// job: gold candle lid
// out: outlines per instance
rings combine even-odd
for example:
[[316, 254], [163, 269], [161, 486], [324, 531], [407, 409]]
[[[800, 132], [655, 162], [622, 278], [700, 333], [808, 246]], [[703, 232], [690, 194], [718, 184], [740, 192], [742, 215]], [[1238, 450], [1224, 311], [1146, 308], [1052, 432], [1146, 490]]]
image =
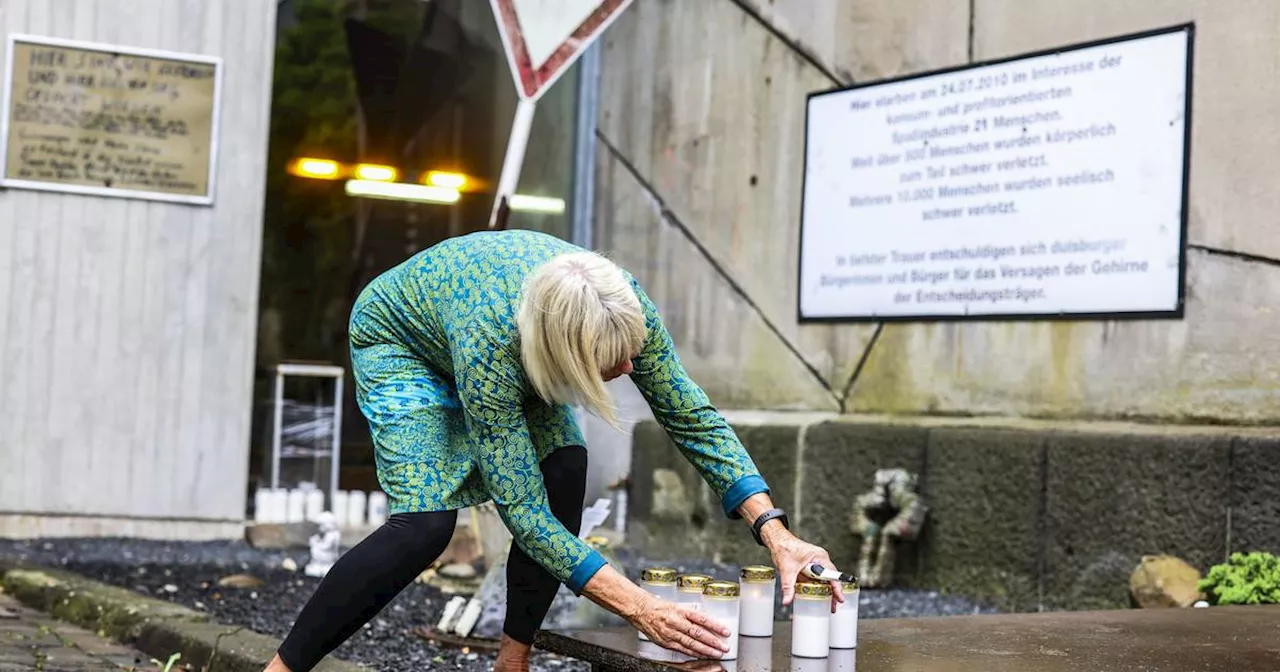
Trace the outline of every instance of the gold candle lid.
[[796, 585], [796, 595], [799, 597], [822, 598], [828, 598], [832, 596], [832, 588], [830, 584], [825, 582], [799, 581]]
[[849, 581], [841, 581], [842, 590], [847, 591], [859, 591], [859, 583], [855, 580], [851, 582]]
[[776, 572], [773, 567], [758, 565], [746, 566], [741, 569], [741, 576], [744, 581], [753, 582], [762, 582], [771, 581], [776, 578]]
[[731, 598], [740, 596], [740, 587], [738, 583], [729, 581], [711, 581], [704, 586], [703, 595], [707, 597], [720, 598]]
[[677, 576], [677, 572], [674, 568], [660, 567], [645, 568], [642, 573], [642, 580], [647, 582], [662, 583], [675, 583]]
[[681, 575], [678, 580], [678, 584], [681, 589], [695, 589], [701, 592], [705, 585], [713, 579], [710, 576], [701, 574], [689, 574], [687, 575]]
[[585, 543], [597, 549], [604, 549], [608, 547], [609, 543], [608, 538], [601, 536], [590, 536], [584, 539]]

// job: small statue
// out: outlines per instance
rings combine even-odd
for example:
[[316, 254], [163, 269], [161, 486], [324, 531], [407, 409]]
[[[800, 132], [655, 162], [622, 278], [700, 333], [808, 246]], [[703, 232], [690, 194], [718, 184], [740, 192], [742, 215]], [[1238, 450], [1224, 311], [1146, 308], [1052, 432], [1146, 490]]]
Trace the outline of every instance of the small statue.
[[309, 540], [310, 550], [310, 560], [303, 572], [308, 576], [320, 578], [325, 576], [329, 570], [336, 562], [340, 555], [341, 535], [335, 515], [327, 511], [320, 514], [316, 520], [319, 526], [319, 533], [311, 536]]
[[860, 586], [870, 588], [883, 587], [892, 584], [895, 558], [895, 545], [897, 541], [912, 541], [918, 536], [928, 510], [916, 491], [917, 477], [903, 469], [881, 469], [876, 471], [874, 489], [859, 496], [856, 501], [852, 518], [852, 533], [863, 538], [858, 568]]

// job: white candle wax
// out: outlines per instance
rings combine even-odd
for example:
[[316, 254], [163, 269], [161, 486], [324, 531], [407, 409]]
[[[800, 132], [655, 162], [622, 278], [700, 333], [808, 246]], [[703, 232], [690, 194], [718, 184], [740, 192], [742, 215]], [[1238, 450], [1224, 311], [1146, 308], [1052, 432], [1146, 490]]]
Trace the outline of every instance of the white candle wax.
[[808, 658], [826, 658], [829, 651], [829, 617], [817, 615], [802, 615], [797, 611], [793, 617], [792, 634], [792, 652], [793, 656]]
[[367, 495], [364, 491], [354, 490], [348, 492], [347, 513], [347, 521], [349, 526], [355, 528], [362, 528], [366, 526], [366, 511]]
[[368, 525], [371, 527], [379, 527], [386, 522], [388, 513], [387, 512], [388, 500], [386, 494], [380, 491], [375, 491], [368, 494], [367, 507]]
[[796, 593], [793, 605], [792, 632], [792, 657], [811, 658], [826, 658], [829, 651], [829, 640], [832, 590], [829, 583], [821, 582], [801, 581], [796, 584]]
[[740, 614], [741, 635], [749, 637], [771, 637], [773, 633], [774, 613], [775, 581], [743, 581]]
[[[677, 601], [678, 596], [676, 580], [677, 574], [674, 569], [666, 568], [650, 568], [643, 571], [640, 586], [646, 591], [661, 599], [673, 602]], [[638, 631], [638, 636], [641, 641], [649, 641], [649, 637], [642, 631]]]
[[735, 598], [731, 599], [704, 597], [703, 609], [709, 616], [728, 629], [731, 633], [723, 640], [730, 650], [721, 656], [719, 660], [736, 660], [738, 656], [739, 614], [739, 600]]
[[339, 490], [334, 492], [332, 496], [332, 500], [331, 510], [340, 528], [344, 528], [348, 527], [348, 492]]
[[833, 649], [853, 649], [857, 647], [858, 609], [859, 592], [856, 586], [845, 583], [842, 587], [844, 592], [845, 602], [837, 606], [837, 611], [830, 616], [829, 647]]
[[287, 505], [287, 522], [292, 523], [305, 522], [305, 512], [306, 493], [300, 489], [293, 489], [288, 492]]

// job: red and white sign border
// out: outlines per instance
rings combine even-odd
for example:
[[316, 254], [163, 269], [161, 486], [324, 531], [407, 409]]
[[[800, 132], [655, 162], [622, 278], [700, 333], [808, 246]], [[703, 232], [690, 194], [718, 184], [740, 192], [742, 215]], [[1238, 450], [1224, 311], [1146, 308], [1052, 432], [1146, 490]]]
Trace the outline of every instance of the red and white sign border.
[[603, 0], [582, 24], [541, 64], [532, 63], [515, 8], [515, 0], [490, 0], [519, 95], [524, 100], [536, 100], [565, 72], [592, 41], [619, 17], [634, 0]]

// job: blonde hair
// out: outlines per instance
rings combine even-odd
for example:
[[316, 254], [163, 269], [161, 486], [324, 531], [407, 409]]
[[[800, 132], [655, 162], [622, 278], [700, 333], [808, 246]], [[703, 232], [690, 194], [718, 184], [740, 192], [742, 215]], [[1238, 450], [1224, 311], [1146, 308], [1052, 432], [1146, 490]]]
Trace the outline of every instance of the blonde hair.
[[538, 267], [525, 281], [519, 302], [517, 317], [523, 367], [527, 378], [539, 396], [548, 403], [578, 403], [616, 427], [616, 411], [603, 380], [603, 373], [633, 358], [641, 348], [646, 336], [645, 320], [639, 299], [621, 269], [611, 261], [594, 252], [575, 252], [557, 256]]

